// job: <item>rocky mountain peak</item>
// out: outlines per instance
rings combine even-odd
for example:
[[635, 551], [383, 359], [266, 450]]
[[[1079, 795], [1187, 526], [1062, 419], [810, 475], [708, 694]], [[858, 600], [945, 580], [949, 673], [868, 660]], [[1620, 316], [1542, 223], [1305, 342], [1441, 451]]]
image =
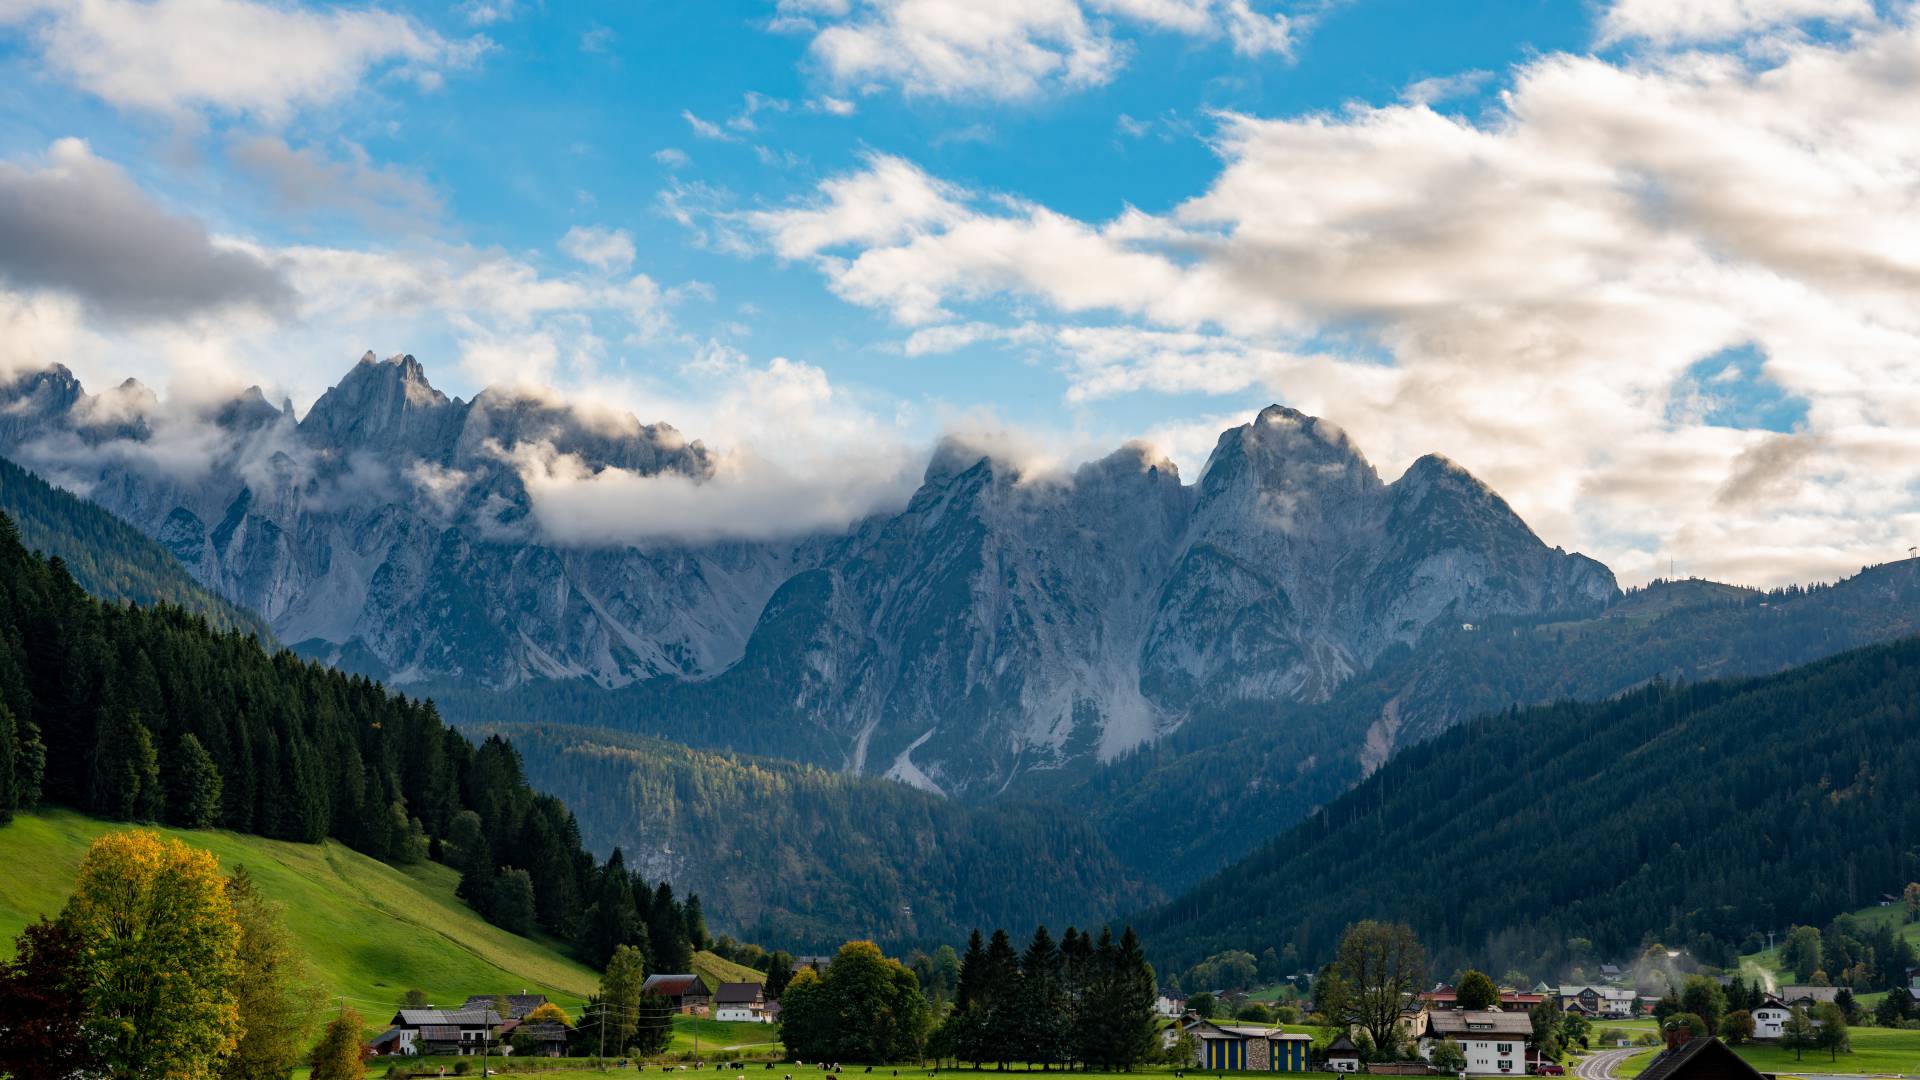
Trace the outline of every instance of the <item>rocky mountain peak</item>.
[[410, 450], [431, 460], [443, 457], [457, 422], [452, 401], [429, 384], [423, 368], [411, 354], [396, 355], [384, 361], [373, 360], [370, 351], [342, 380], [323, 394], [300, 424], [301, 430], [328, 446], [346, 449]]
[[1361, 495], [1375, 492], [1382, 486], [1379, 475], [1341, 428], [1328, 421], [1276, 404], [1263, 409], [1252, 422], [1223, 431], [1203, 470], [1201, 484], [1204, 495], [1217, 496], [1238, 488], [1297, 493], [1315, 491]]

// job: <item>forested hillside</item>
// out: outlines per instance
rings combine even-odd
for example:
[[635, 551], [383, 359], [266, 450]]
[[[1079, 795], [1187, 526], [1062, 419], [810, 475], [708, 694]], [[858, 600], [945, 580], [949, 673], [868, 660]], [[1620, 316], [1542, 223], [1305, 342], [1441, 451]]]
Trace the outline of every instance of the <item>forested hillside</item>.
[[202, 587], [169, 551], [129, 524], [95, 504], [53, 486], [9, 460], [0, 457], [0, 512], [12, 518], [25, 547], [59, 559], [82, 588], [101, 600], [139, 604], [168, 603], [203, 616], [216, 630], [239, 629], [271, 642], [271, 636], [263, 620]]
[[1408, 921], [1445, 963], [1469, 958], [1500, 970], [1551, 971], [1582, 940], [1603, 957], [1636, 954], [1646, 935], [1692, 947], [1701, 958], [1726, 957], [1754, 931], [1817, 924], [1920, 877], [1920, 739], [1920, 638], [1852, 652], [1772, 677], [1678, 685], [1661, 681], [1607, 702], [1515, 709], [1478, 719], [1401, 753], [1353, 790], [1245, 860], [1150, 915], [1141, 932], [1177, 967], [1224, 949], [1296, 948], [1305, 959], [1327, 958], [1344, 925], [1363, 917]]
[[667, 878], [702, 896], [747, 938], [810, 952], [828, 951], [852, 935], [900, 946], [957, 941], [976, 926], [1087, 923], [1150, 904], [1161, 895], [1131, 878], [1085, 821], [1057, 806], [1007, 802], [974, 807], [889, 781], [778, 761], [741, 758], [629, 735], [562, 725], [493, 728], [510, 737], [535, 785], [564, 799], [578, 817], [583, 838], [594, 851], [623, 847], [630, 865], [646, 876]]
[[216, 630], [201, 616], [164, 603], [146, 608], [101, 602], [89, 596], [61, 565], [27, 551], [11, 521], [0, 514], [0, 824], [17, 810], [47, 802], [111, 819], [211, 827], [311, 843], [331, 838], [398, 866], [438, 858], [461, 872], [458, 895], [490, 920], [518, 933], [541, 931], [573, 941], [580, 959], [598, 968], [618, 944], [635, 944], [665, 966], [683, 971], [704, 931], [697, 905], [629, 874], [616, 859], [603, 868], [582, 848], [575, 820], [560, 801], [527, 786], [516, 751], [496, 737], [476, 746], [442, 722], [433, 704], [389, 693], [376, 683], [303, 661], [286, 650], [271, 655], [249, 633]]
[[[1394, 650], [1323, 704], [1281, 707], [1244, 703], [1197, 716], [1172, 735], [1082, 779], [1060, 776], [1034, 784], [1031, 792], [1084, 808], [1119, 857], [1172, 893], [1227, 865], [1352, 785], [1396, 751], [1423, 741], [1476, 714], [1564, 700], [1602, 700], [1662, 678], [1672, 681], [1769, 674], [1851, 649], [1920, 632], [1920, 562], [1912, 559], [1871, 568], [1833, 585], [1759, 592], [1698, 581], [1660, 582], [1628, 595], [1596, 617], [1571, 621], [1498, 620], [1432, 631], [1417, 648]], [[1170, 814], [1176, 806], [1240, 806], [1238, 812]]]

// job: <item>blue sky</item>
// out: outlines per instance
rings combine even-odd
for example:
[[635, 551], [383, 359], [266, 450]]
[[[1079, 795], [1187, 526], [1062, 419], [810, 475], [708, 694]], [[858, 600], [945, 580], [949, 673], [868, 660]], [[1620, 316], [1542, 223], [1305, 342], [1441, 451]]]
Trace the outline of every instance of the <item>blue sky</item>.
[[[1389, 479], [1421, 452], [1450, 454], [1507, 495], [1548, 541], [1597, 553], [1634, 581], [1677, 559], [1699, 571], [1754, 582], [1833, 576], [1920, 529], [1912, 477], [1866, 481], [1866, 462], [1906, 443], [1920, 412], [1908, 394], [1920, 331], [1898, 301], [1912, 271], [1909, 133], [1897, 117], [1916, 87], [1888, 59], [1917, 49], [1911, 7], [1860, 0], [734, 0], [560, 4], [513, 0], [322, 7], [282, 0], [0, 0], [0, 234], [17, 240], [0, 258], [1, 371], [65, 361], [97, 388], [132, 373], [181, 399], [255, 381], [305, 407], [363, 351], [415, 353], [450, 394], [511, 381], [672, 423], [786, 482], [815, 483], [846, 514], [899, 497], [932, 440], [956, 429], [989, 434], [1023, 461], [1068, 463], [1144, 436], [1194, 477], [1218, 430], [1276, 399], [1347, 425]], [[102, 252], [114, 264], [131, 268], [107, 282], [48, 251]], [[53, 223], [34, 198], [91, 208]]]

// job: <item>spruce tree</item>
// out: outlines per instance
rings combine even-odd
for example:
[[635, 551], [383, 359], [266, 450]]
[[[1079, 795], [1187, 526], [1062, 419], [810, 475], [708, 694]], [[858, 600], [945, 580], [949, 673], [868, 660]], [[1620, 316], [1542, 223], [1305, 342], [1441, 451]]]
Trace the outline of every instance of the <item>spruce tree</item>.
[[654, 893], [647, 921], [648, 956], [657, 974], [675, 974], [691, 972], [692, 967], [692, 951], [689, 946], [683, 915], [674, 898], [670, 884], [662, 881]]
[[220, 774], [212, 758], [192, 733], [181, 735], [174, 758], [170, 784], [167, 820], [172, 824], [193, 829], [209, 828], [218, 820], [222, 801], [222, 782]]
[[90, 808], [103, 816], [125, 820], [153, 820], [161, 803], [158, 760], [150, 733], [129, 708], [116, 703], [108, 706], [99, 728], [91, 763]]

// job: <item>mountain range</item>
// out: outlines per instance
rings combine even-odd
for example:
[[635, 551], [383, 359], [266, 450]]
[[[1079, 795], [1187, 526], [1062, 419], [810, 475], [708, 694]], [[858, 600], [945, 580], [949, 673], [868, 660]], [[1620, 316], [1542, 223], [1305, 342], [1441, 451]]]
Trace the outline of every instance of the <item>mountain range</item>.
[[[93, 397], [58, 368], [0, 388], [0, 449], [100, 503], [91, 507], [18, 471], [0, 476], [3, 508], [99, 570], [88, 590], [119, 600], [113, 582], [162, 575], [173, 600], [210, 614], [252, 608], [309, 656], [406, 686], [470, 730], [510, 733], [536, 789], [564, 795], [590, 848], [718, 901], [765, 942], [824, 947], [847, 925], [884, 942], [932, 944], [974, 922], [1085, 921], [1139, 910], [1197, 887], [1165, 911], [1183, 911], [1271, 863], [1258, 849], [1403, 754], [1473, 718], [1556, 701], [1621, 699], [1650, 685], [1765, 674], [1920, 630], [1920, 561], [1884, 564], [1829, 586], [1761, 591], [1689, 579], [1621, 592], [1601, 564], [1545, 546], [1495, 493], [1437, 455], [1386, 482], [1334, 425], [1277, 406], [1224, 433], [1195, 484], [1146, 447], [1133, 444], [1066, 474], [1029, 469], [961, 438], [941, 443], [907, 504], [827, 535], [709, 544], [587, 545], [547, 535], [526, 460], [565, 454], [572, 469], [710, 480], [718, 458], [669, 428], [490, 389], [466, 403], [435, 392], [412, 357], [364, 359], [302, 418], [255, 393], [193, 409], [162, 404], [135, 383]], [[1318, 948], [1317, 930], [1261, 927], [1271, 944]], [[1228, 940], [1163, 931], [1173, 956]], [[1544, 709], [1519, 722], [1553, 728], [1566, 714]], [[158, 544], [146, 543], [99, 507], [124, 515]]]
[[1414, 644], [1432, 628], [1506, 615], [1593, 614], [1619, 596], [1604, 565], [1544, 545], [1496, 494], [1449, 461], [1430, 455], [1387, 483], [1335, 425], [1276, 406], [1222, 435], [1197, 483], [1184, 484], [1172, 463], [1135, 444], [1065, 475], [1033, 473], [958, 439], [940, 444], [906, 507], [852, 524], [843, 535], [749, 542], [584, 546], [548, 536], [522, 469], [526, 453], [563, 457], [580, 471], [711, 478], [716, 456], [672, 429], [491, 388], [466, 401], [439, 394], [414, 358], [366, 356], [301, 418], [253, 391], [182, 414], [134, 382], [91, 396], [63, 367], [25, 376], [0, 392], [0, 449], [119, 514], [166, 546], [208, 589], [262, 615], [279, 638], [316, 657], [405, 686], [497, 690], [567, 679], [606, 689], [645, 683], [667, 726], [709, 724], [745, 695], [757, 702], [750, 733], [731, 722], [708, 734], [744, 744], [781, 730], [776, 751], [963, 797], [992, 797], [1028, 773], [1087, 770], [1174, 731], [1198, 711], [1238, 702], [1322, 702], [1392, 648]]

